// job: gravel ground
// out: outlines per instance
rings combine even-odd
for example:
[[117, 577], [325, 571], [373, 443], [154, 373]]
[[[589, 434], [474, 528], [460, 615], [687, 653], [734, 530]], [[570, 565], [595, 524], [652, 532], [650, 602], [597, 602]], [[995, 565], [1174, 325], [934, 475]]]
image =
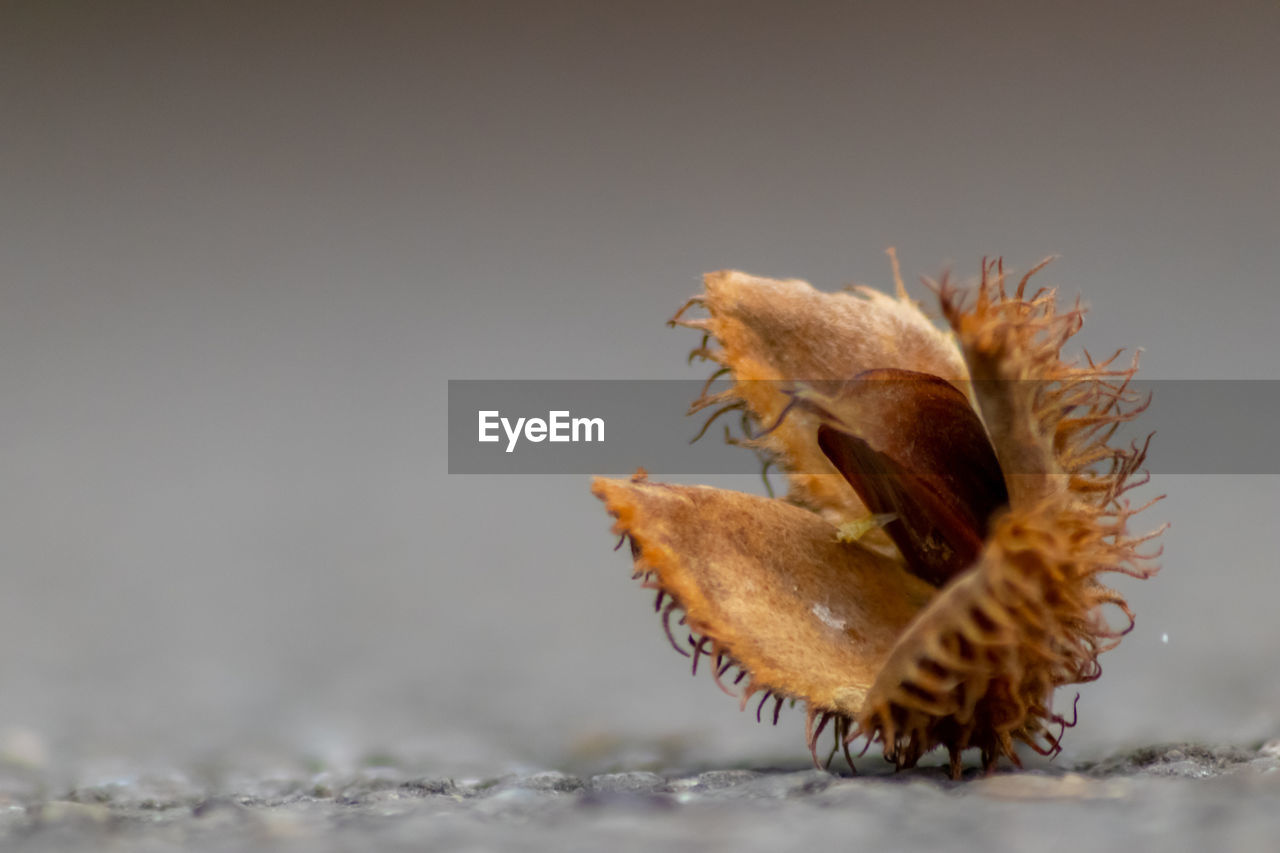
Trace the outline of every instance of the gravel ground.
[[247, 774], [230, 768], [127, 775], [54, 789], [41, 773], [10, 759], [0, 776], [0, 848], [7, 850], [103, 849], [140, 851], [261, 849], [624, 850], [674, 847], [694, 850], [789, 849], [801, 838], [808, 849], [856, 843], [860, 849], [1041, 850], [1136, 850], [1265, 850], [1280, 836], [1280, 740], [1252, 748], [1176, 744], [1145, 748], [1069, 768], [1052, 765], [985, 777], [975, 767], [954, 783], [937, 767], [889, 774], [880, 763], [859, 761], [859, 774], [834, 774], [810, 768], [624, 770], [581, 774], [529, 769], [486, 777], [450, 779], [398, 768], [392, 755], [347, 772], [304, 766]]

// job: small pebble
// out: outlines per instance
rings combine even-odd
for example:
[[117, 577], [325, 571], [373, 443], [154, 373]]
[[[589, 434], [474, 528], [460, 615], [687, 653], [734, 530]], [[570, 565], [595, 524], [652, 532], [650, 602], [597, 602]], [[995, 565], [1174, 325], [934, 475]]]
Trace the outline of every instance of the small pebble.
[[663, 777], [651, 772], [637, 771], [631, 772], [596, 775], [589, 780], [589, 790], [599, 793], [654, 793], [668, 790], [668, 783]]
[[454, 794], [457, 789], [452, 779], [439, 779], [423, 778], [410, 780], [403, 782], [400, 787], [423, 796], [434, 795], [447, 795]]
[[734, 788], [735, 793], [741, 793], [746, 796], [767, 799], [782, 799], [815, 794], [825, 790], [838, 778], [827, 772], [816, 769], [776, 774], [763, 774]]
[[1048, 776], [1029, 773], [1003, 773], [973, 781], [965, 787], [965, 793], [988, 796], [998, 799], [1021, 800], [1060, 800], [1103, 799], [1123, 797], [1128, 792], [1128, 785], [1112, 783], [1122, 781], [1109, 779], [1103, 780], [1091, 779], [1079, 773], [1070, 772], [1059, 776]]
[[758, 778], [761, 774], [755, 771], [747, 770], [721, 770], [701, 773], [696, 778], [696, 787], [702, 790], [720, 790], [730, 788]]
[[61, 800], [63, 801], [52, 801], [36, 807], [39, 822], [46, 824], [73, 823], [90, 824], [104, 824], [111, 820], [111, 810], [105, 805], [94, 803], [85, 803]]
[[577, 777], [557, 771], [547, 771], [512, 780], [509, 785], [516, 787], [530, 790], [563, 793], [569, 793], [583, 789], [583, 781]]
[[43, 738], [35, 730], [22, 726], [13, 726], [0, 730], [0, 764], [26, 770], [38, 770], [44, 768], [48, 761], [48, 752]]

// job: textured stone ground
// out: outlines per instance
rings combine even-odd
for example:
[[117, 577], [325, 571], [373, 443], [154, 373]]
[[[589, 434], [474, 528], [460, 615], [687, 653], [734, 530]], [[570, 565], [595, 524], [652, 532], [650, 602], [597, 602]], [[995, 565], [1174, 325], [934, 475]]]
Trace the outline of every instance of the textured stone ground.
[[797, 768], [632, 770], [576, 775], [548, 769], [474, 778], [443, 778], [400, 769], [391, 755], [345, 772], [303, 766], [247, 773], [228, 768], [193, 773], [140, 773], [55, 789], [40, 771], [11, 760], [0, 772], [0, 850], [108, 849], [137, 851], [271, 849], [296, 850], [381, 849], [622, 851], [671, 847], [684, 850], [804, 849], [1063, 850], [1267, 850], [1280, 838], [1280, 740], [1255, 749], [1181, 744], [1138, 749], [1094, 764], [999, 773], [985, 778], [975, 769], [953, 783], [936, 767], [895, 774], [870, 760], [857, 776]]

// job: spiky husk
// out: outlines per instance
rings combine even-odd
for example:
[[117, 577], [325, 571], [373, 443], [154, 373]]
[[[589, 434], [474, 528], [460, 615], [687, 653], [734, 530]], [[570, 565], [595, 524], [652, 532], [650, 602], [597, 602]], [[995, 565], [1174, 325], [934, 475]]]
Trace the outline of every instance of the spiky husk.
[[[1052, 709], [1055, 689], [1099, 676], [1098, 655], [1114, 646], [1134, 621], [1125, 599], [1097, 580], [1106, 571], [1146, 577], [1156, 570], [1139, 546], [1154, 536], [1130, 537], [1127, 526], [1134, 512], [1124, 493], [1144, 481], [1139, 472], [1147, 446], [1112, 447], [1115, 430], [1146, 407], [1127, 387], [1138, 364], [1113, 369], [1114, 360], [1073, 364], [1061, 361], [1061, 347], [1081, 327], [1082, 309], [1058, 313], [1053, 291], [1025, 292], [1030, 272], [1008, 296], [1002, 265], [985, 263], [973, 306], [945, 279], [935, 287], [958, 344], [922, 326], [919, 313], [900, 290], [897, 301], [879, 294], [847, 303], [827, 301], [802, 282], [772, 282], [730, 272], [707, 276], [707, 320], [672, 320], [702, 330], [722, 345], [693, 351], [730, 369], [736, 384], [723, 395], [700, 398], [694, 410], [717, 404], [744, 409], [750, 427], [771, 422], [787, 405], [770, 380], [840, 378], [886, 364], [945, 376], [972, 393], [1008, 481], [1011, 506], [994, 520], [977, 562], [940, 590], [915, 590], [914, 617], [897, 632], [888, 651], [865, 649], [852, 669], [875, 672], [871, 686], [843, 691], [782, 666], [763, 674], [753, 658], [741, 651], [757, 641], [749, 621], [740, 621], [731, 636], [722, 625], [700, 616], [689, 623], [695, 667], [701, 650], [713, 653], [716, 681], [736, 665], [743, 707], [755, 691], [776, 698], [775, 716], [785, 698], [807, 704], [806, 736], [816, 761], [818, 738], [828, 723], [845, 749], [857, 737], [881, 744], [885, 757], [902, 769], [940, 745], [950, 751], [952, 774], [959, 775], [962, 750], [978, 747], [988, 769], [1003, 755], [1017, 763], [1016, 743], [1050, 754], [1058, 752], [1063, 729], [1074, 723]], [[597, 481], [596, 490], [619, 521], [614, 529], [632, 538], [638, 574], [655, 590], [667, 626], [674, 609], [712, 612], [716, 591], [693, 586], [671, 549], [655, 550], [632, 508], [640, 499]], [[826, 461], [812, 444], [812, 425], [792, 420], [756, 444], [785, 463], [792, 476], [792, 499], [836, 523], [866, 512], [837, 474], [817, 473]], [[768, 635], [788, 636], [787, 619], [763, 606], [754, 612]], [[821, 361], [852, 334], [859, 344], [833, 368]], [[1128, 623], [1116, 630], [1105, 619], [1105, 605], [1113, 605]], [[835, 657], [813, 654], [813, 664], [836, 672]], [[907, 361], [891, 335], [907, 333]], [[707, 523], [692, 516], [681, 523]]]
[[[965, 309], [961, 294], [944, 281], [938, 288], [944, 313], [956, 333], [975, 382], [975, 391], [1010, 486], [1010, 509], [997, 519], [977, 563], [943, 589], [900, 639], [849, 732], [881, 743], [886, 758], [905, 768], [938, 745], [948, 749], [955, 774], [964, 748], [978, 747], [988, 769], [1003, 755], [1016, 763], [1015, 741], [1047, 755], [1059, 752], [1062, 729], [1075, 723], [1053, 710], [1052, 697], [1057, 687], [1091, 681], [1102, 673], [1097, 658], [1133, 627], [1133, 614], [1123, 597], [1097, 580], [1100, 574], [1117, 571], [1145, 579], [1157, 569], [1139, 547], [1161, 531], [1130, 537], [1127, 523], [1137, 511], [1123, 495], [1146, 479], [1136, 475], [1146, 455], [1146, 444], [1114, 448], [1109, 443], [1119, 425], [1138, 415], [1148, 403], [1127, 390], [1138, 364], [1114, 370], [1111, 362], [1072, 364], [1060, 360], [1061, 346], [1081, 327], [1081, 309], [1058, 314], [1052, 290], [1025, 296], [1027, 281], [1043, 264], [1023, 277], [1012, 297], [1006, 293], [1003, 266], [985, 263], [974, 306]], [[1109, 627], [1104, 606], [1113, 605], [1128, 620], [1122, 629]]]
[[[1063, 728], [1075, 724], [1053, 710], [1052, 697], [1057, 687], [1094, 680], [1102, 673], [1097, 658], [1133, 626], [1133, 614], [1121, 596], [1096, 580], [1102, 572], [1125, 570], [1143, 576], [1134, 555], [1139, 540], [1124, 537], [1122, 523], [1101, 521], [1097, 515], [1054, 498], [1035, 509], [1010, 511], [997, 521], [979, 562], [943, 590], [900, 638], [857, 717], [851, 734], [882, 742], [885, 757], [901, 767], [913, 766], [920, 756], [937, 746], [946, 746], [956, 770], [963, 749], [978, 747], [988, 768], [1002, 755], [1017, 763], [1015, 741], [1046, 755], [1058, 752]], [[1103, 606], [1114, 605], [1127, 619], [1123, 629], [1108, 626]]]

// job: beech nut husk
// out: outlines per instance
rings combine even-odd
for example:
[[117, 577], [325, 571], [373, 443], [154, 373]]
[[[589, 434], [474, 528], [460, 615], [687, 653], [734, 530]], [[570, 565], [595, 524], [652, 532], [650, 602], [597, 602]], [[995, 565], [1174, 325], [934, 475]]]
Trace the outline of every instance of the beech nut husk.
[[[642, 471], [630, 480], [596, 478], [591, 489], [615, 519], [613, 531], [631, 544], [634, 573], [651, 591], [671, 643], [746, 707], [755, 698], [758, 719], [771, 699], [773, 720], [787, 700], [806, 708], [806, 739], [816, 762], [824, 730], [848, 759], [855, 740], [878, 745], [887, 760], [904, 769], [938, 746], [948, 750], [952, 775], [960, 776], [963, 751], [977, 748], [988, 771], [1003, 757], [1018, 765], [1017, 743], [1049, 756], [1060, 751], [1063, 731], [1075, 723], [1052, 705], [1057, 688], [1098, 678], [1098, 658], [1134, 626], [1125, 598], [1099, 580], [1110, 571], [1148, 578], [1160, 551], [1143, 546], [1161, 531], [1131, 535], [1129, 490], [1143, 483], [1147, 443], [1113, 447], [1116, 429], [1139, 414], [1149, 402], [1129, 390], [1138, 362], [1063, 360], [1062, 349], [1083, 322], [1080, 305], [1060, 311], [1054, 290], [1027, 291], [1039, 264], [1008, 291], [1003, 263], [984, 261], [977, 286], [964, 291], [944, 278], [933, 284], [947, 330], [936, 327], [898, 283], [894, 297], [864, 287], [824, 294], [798, 280], [776, 281], [729, 270], [705, 275], [703, 293], [689, 301], [670, 322], [705, 333], [694, 354], [728, 371], [733, 387], [695, 400], [693, 411], [742, 409], [748, 434], [736, 438], [786, 473], [790, 492], [781, 499], [720, 489], [650, 482]], [[1108, 622], [1108, 608], [1125, 619], [1118, 629]]]

